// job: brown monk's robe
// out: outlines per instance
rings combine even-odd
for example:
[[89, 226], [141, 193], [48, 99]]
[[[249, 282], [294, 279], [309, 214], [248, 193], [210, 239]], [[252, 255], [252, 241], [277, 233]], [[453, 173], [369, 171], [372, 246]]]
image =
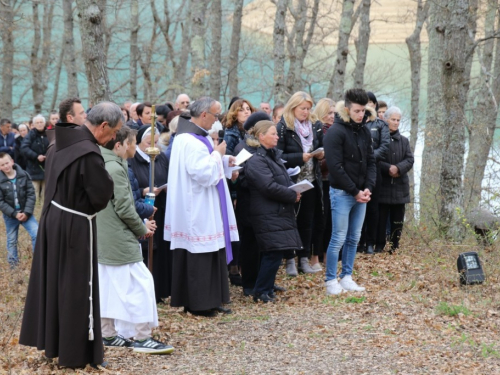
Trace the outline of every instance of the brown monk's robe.
[[77, 126], [73, 124], [57, 124], [55, 131], [56, 142], [48, 151], [45, 166], [46, 186], [45, 199], [39, 226], [19, 342], [24, 345], [33, 346], [45, 351], [45, 355], [50, 358], [59, 357], [59, 366], [80, 367], [90, 363], [101, 364], [103, 360], [103, 345], [101, 332], [97, 257], [96, 218], [92, 219], [94, 237], [92, 257], [93, 271], [92, 285], [93, 295], [94, 341], [89, 341], [90, 287], [90, 232], [88, 218], [67, 212], [51, 204], [52, 200], [65, 207], [87, 214], [94, 214], [106, 207], [113, 194], [113, 182], [105, 168], [103, 159], [94, 137], [86, 126]]

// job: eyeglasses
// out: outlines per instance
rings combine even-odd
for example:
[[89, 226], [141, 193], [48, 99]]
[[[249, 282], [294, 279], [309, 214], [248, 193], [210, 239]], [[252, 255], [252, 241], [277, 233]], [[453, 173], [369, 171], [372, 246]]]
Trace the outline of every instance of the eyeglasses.
[[221, 113], [215, 113], [215, 114], [209, 111], [206, 111], [206, 113], [208, 113], [212, 115], [217, 119], [219, 118], [220, 114]]

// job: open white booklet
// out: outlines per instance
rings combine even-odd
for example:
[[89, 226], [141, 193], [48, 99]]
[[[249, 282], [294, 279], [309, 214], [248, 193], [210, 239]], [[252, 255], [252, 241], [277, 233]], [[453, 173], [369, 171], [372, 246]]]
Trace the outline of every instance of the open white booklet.
[[239, 166], [240, 165], [253, 156], [252, 154], [245, 149], [243, 148], [240, 152], [236, 157], [236, 160], [235, 165]]
[[315, 187], [314, 186], [314, 185], [307, 180], [302, 180], [302, 181], [296, 184], [290, 186], [289, 188], [297, 192], [302, 193]]
[[287, 172], [290, 177], [298, 175], [300, 173], [301, 169], [299, 166], [294, 167], [296, 168], [289, 168], [288, 167]]

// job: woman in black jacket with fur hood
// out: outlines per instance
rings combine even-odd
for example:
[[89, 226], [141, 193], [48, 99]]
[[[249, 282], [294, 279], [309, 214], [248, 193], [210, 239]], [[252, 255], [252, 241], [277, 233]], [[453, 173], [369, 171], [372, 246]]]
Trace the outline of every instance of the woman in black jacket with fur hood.
[[276, 275], [282, 260], [284, 252], [303, 248], [297, 228], [294, 210], [294, 202], [298, 202], [301, 195], [288, 187], [293, 184], [281, 159], [282, 151], [275, 149], [278, 139], [276, 128], [274, 123], [270, 121], [259, 121], [250, 132], [254, 142], [247, 140], [248, 144], [253, 147], [259, 146], [253, 156], [246, 162], [244, 170], [250, 193], [250, 218], [261, 254], [261, 263], [254, 290], [254, 301], [261, 301], [266, 302], [273, 301], [273, 290]]

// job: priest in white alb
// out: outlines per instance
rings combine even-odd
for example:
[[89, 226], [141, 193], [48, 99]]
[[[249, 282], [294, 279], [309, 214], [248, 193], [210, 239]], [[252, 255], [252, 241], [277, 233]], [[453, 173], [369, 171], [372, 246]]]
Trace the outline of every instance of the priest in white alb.
[[230, 166], [234, 164], [234, 157], [225, 155], [225, 142], [215, 145], [208, 133], [221, 111], [221, 104], [209, 97], [202, 97], [189, 106], [191, 117], [183, 114], [179, 119], [176, 137], [172, 149], [170, 160], [164, 234], [164, 240], [170, 241], [173, 254], [171, 306], [180, 307], [196, 315], [214, 316], [217, 311], [231, 312], [221, 306], [230, 301], [227, 268], [227, 264], [232, 260], [231, 243], [239, 240], [235, 217], [226, 179], [231, 176]]

